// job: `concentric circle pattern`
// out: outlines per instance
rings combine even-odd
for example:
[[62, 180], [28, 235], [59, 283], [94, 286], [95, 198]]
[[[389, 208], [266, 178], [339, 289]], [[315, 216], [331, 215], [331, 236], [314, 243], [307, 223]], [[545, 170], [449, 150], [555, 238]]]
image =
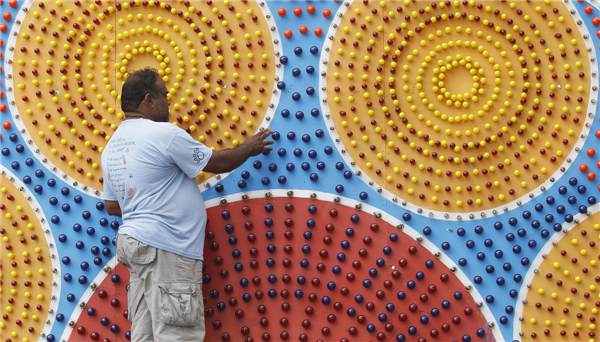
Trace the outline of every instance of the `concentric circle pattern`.
[[53, 268], [44, 232], [34, 210], [23, 195], [11, 181], [4, 176], [0, 176], [0, 211], [2, 215], [0, 233], [1, 238], [0, 247], [1, 259], [0, 282], [1, 304], [3, 317], [0, 323], [0, 334], [6, 341], [37, 341], [41, 332], [44, 328], [52, 296]]
[[[37, 1], [32, 4], [19, 32], [14, 57], [14, 80], [16, 103], [26, 127], [40, 151], [53, 164], [77, 181], [96, 189], [101, 189], [100, 153], [123, 118], [120, 106], [121, 87], [129, 72], [148, 66], [156, 68], [165, 81], [170, 92], [171, 110], [170, 119], [206, 145], [217, 150], [236, 146], [252, 135], [262, 123], [271, 99], [276, 66], [273, 43], [265, 18], [256, 2], [240, 1], [135, 1]], [[207, 179], [205, 175], [199, 175], [198, 182]]]
[[328, 63], [327, 98], [333, 120], [342, 142], [352, 159], [370, 178], [393, 194], [418, 206], [446, 212], [469, 212], [494, 208], [515, 200], [539, 186], [559, 168], [574, 146], [582, 130], [590, 98], [590, 63], [583, 37], [565, 5], [555, 1], [479, 2], [466, 0], [427, 3], [410, 1], [398, 2], [355, 1], [346, 12], [336, 32]]
[[570, 340], [593, 341], [598, 333], [598, 312], [600, 308], [600, 296], [597, 291], [600, 284], [600, 275], [598, 271], [598, 260], [600, 256], [598, 249], [600, 226], [600, 212], [598, 212], [570, 230], [558, 243], [547, 256], [539, 267], [526, 298], [528, 302], [524, 306], [522, 315], [524, 319], [522, 323], [523, 341], [566, 341]]

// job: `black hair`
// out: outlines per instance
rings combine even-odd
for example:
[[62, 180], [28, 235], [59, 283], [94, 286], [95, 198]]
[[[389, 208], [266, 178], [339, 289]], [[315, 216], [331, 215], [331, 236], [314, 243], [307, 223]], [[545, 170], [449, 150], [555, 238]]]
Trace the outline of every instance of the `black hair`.
[[160, 77], [155, 69], [147, 67], [136, 71], [128, 75], [128, 77], [122, 88], [121, 101], [121, 105], [123, 112], [130, 112], [136, 110], [145, 97], [149, 93], [157, 99], [159, 95], [156, 86], [156, 80]]

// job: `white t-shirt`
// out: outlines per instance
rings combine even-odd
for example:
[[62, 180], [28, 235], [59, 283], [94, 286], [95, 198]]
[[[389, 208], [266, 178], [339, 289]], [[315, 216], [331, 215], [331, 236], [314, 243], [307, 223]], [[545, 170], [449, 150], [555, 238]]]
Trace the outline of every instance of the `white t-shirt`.
[[130, 119], [122, 122], [106, 146], [101, 157], [104, 182], [104, 199], [119, 202], [122, 213], [123, 224], [119, 227], [119, 234], [126, 234], [148, 245], [187, 257], [197, 259], [203, 259], [203, 254], [207, 216], [205, 205], [195, 178], [203, 169], [212, 155], [212, 150], [194, 139], [185, 131], [170, 123], [160, 123], [145, 119]]

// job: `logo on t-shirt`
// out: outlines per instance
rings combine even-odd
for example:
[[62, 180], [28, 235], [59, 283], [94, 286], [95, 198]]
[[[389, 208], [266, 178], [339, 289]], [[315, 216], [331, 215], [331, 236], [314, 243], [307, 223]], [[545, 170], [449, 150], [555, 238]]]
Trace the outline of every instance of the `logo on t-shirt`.
[[133, 192], [133, 190], [131, 187], [128, 191], [128, 196], [131, 196]]
[[198, 148], [197, 147], [194, 151], [193, 157], [195, 162], [200, 163], [204, 158], [204, 153]]

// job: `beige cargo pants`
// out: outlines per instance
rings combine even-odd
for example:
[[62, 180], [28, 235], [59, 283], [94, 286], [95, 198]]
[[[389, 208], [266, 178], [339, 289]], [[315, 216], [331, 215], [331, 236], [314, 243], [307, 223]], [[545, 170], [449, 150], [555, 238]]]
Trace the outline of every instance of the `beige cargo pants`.
[[128, 235], [118, 234], [116, 241], [116, 250], [117, 260], [129, 269], [130, 275], [130, 283], [128, 293], [128, 320], [132, 323], [131, 342], [203, 342], [205, 335], [204, 306], [202, 292], [202, 261], [185, 257], [146, 245]]

